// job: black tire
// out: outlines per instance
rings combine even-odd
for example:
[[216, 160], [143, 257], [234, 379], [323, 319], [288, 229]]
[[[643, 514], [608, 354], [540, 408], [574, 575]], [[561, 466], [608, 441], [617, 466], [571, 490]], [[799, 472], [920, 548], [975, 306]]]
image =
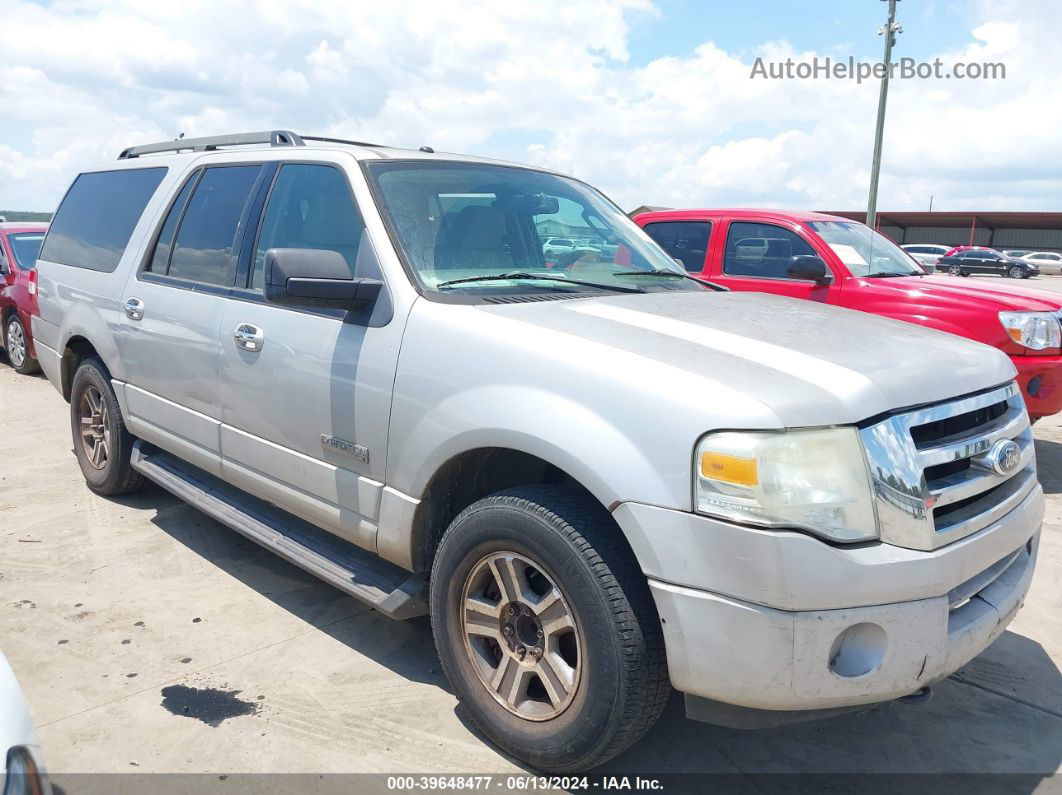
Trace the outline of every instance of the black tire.
[[[127, 430], [105, 366], [97, 357], [90, 357], [81, 362], [72, 380], [70, 407], [71, 427], [75, 454], [89, 489], [104, 496], [116, 496], [140, 489], [143, 477], [130, 466], [130, 458], [134, 438]], [[96, 464], [82, 429], [83, 406], [87, 403], [99, 403], [100, 425], [106, 428], [107, 439], [106, 454]]]
[[29, 375], [38, 372], [40, 368], [38, 362], [30, 353], [28, 347], [28, 337], [23, 324], [16, 313], [12, 313], [4, 322], [4, 346], [13, 369], [20, 374]]
[[948, 269], [948, 273], [953, 276], [957, 276], [964, 275], [960, 266], [956, 265], [951, 265]]
[[[454, 520], [441, 540], [431, 571], [431, 617], [436, 646], [444, 669], [457, 696], [485, 735], [509, 754], [541, 770], [558, 774], [587, 771], [622, 752], [649, 730], [661, 714], [671, 693], [660, 623], [647, 582], [622, 534], [601, 505], [580, 491], [560, 486], [537, 485], [509, 489], [475, 502]], [[463, 617], [466, 581], [492, 553], [511, 552], [533, 562], [560, 591], [573, 620], [578, 643], [579, 669], [569, 704], [558, 714], [547, 719], [527, 719], [503, 706], [478, 674], [464, 635]]]
[[1009, 269], [1008, 274], [1011, 278], [1020, 279], [1027, 278], [1027, 272], [1019, 266], [1014, 266]]

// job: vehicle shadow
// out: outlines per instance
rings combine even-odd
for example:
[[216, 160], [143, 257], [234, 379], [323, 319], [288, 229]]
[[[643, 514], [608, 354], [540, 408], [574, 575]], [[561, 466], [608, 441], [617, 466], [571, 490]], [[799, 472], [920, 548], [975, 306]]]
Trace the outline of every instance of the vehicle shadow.
[[1036, 437], [1035, 444], [1038, 476], [1045, 493], [1050, 494], [1062, 493], [1062, 442]]
[[[847, 774], [943, 774], [979, 774], [965, 783], [980, 789], [1029, 792], [1062, 765], [1062, 674], [1039, 643], [1007, 630], [985, 653], [935, 688], [935, 698], [917, 707], [891, 703], [865, 713], [769, 730], [739, 731], [686, 720], [682, 696], [675, 693], [658, 724], [631, 749], [594, 772], [613, 775], [728, 774], [759, 789], [776, 786], [749, 776], [791, 774], [840, 774], [831, 784], [848, 788], [842, 779]], [[154, 524], [195, 553], [286, 610], [354, 650], [408, 680], [450, 690], [436, 657], [429, 622], [425, 617], [396, 623], [222, 526], [150, 483], [142, 491], [116, 500], [130, 507], [157, 510]], [[459, 704], [455, 713], [472, 734], [486, 741]], [[509, 756], [513, 765], [534, 772]], [[989, 776], [1004, 777], [989, 783]]]
[[446, 685], [435, 655], [429, 621], [424, 617], [401, 622], [394, 621], [221, 524], [148, 481], [139, 492], [111, 499], [127, 507], [155, 511], [152, 523], [190, 550], [298, 618], [409, 680]]
[[[12, 364], [5, 349], [0, 346], [0, 366], [14, 369]], [[35, 373], [23, 377], [38, 378], [45, 378], [44, 373], [38, 369]]]
[[891, 777], [902, 774], [963, 774], [966, 791], [1031, 792], [1062, 765], [1062, 698], [1046, 704], [1045, 693], [1062, 694], [1062, 674], [1039, 643], [1007, 630], [980, 656], [951, 677], [934, 686], [934, 696], [929, 702], [912, 706], [894, 702], [863, 713], [774, 729], [743, 731], [696, 723], [685, 718], [683, 699], [676, 693], [656, 727], [628, 752], [602, 767], [599, 772], [632, 775], [705, 772], [751, 776], [789, 774], [830, 774], [833, 786], [851, 789], [843, 779], [848, 775], [873, 773], [892, 780], [893, 791], [907, 787]]

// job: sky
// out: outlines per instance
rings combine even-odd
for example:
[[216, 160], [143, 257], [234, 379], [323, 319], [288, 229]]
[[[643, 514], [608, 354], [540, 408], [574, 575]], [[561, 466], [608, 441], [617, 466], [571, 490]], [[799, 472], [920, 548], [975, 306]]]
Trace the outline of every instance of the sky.
[[[750, 77], [755, 60], [881, 59], [886, 3], [879, 0], [416, 0], [287, 0], [280, 2], [89, 0], [3, 0], [0, 31], [0, 208], [51, 211], [78, 170], [112, 159], [128, 145], [186, 137], [274, 128], [494, 157], [555, 168], [596, 185], [623, 206], [766, 206], [828, 210], [864, 209], [867, 201], [878, 81], [767, 79]], [[1058, 210], [1062, 204], [1062, 71], [1058, 66], [1062, 5], [1056, 0], [900, 0], [896, 58], [1005, 64], [1005, 80], [893, 80], [890, 85], [879, 207], [885, 210], [945, 210]]]

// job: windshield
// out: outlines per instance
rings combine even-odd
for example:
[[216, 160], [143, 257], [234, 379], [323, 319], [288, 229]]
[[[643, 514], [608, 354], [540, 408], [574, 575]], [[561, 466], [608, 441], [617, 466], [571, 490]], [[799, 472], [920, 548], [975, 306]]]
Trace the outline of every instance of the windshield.
[[626, 292], [710, 289], [694, 280], [622, 212], [598, 192], [576, 180], [523, 168], [456, 162], [405, 162], [370, 162], [366, 168], [375, 184], [381, 210], [392, 227], [396, 242], [421, 288], [436, 295], [485, 295], [571, 292], [597, 294], [606, 289]]
[[924, 272], [911, 256], [885, 237], [861, 223], [850, 222], [827, 221], [823, 222], [812, 222], [808, 224], [830, 247], [854, 276], [882, 276], [923, 274]]
[[44, 233], [19, 233], [7, 235], [17, 265], [23, 269], [34, 269], [44, 237]]

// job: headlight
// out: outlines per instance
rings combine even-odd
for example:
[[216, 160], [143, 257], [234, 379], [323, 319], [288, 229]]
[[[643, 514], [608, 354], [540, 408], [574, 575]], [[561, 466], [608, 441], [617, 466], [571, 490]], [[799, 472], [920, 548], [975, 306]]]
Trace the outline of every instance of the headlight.
[[855, 427], [781, 432], [721, 432], [705, 436], [697, 446], [695, 458], [695, 507], [698, 512], [766, 527], [788, 527], [800, 529], [835, 541], [852, 542], [877, 538], [878, 532], [868, 465]]
[[1062, 331], [1057, 318], [1050, 312], [999, 312], [1000, 322], [1014, 341], [1033, 350], [1042, 350], [1062, 347]]

